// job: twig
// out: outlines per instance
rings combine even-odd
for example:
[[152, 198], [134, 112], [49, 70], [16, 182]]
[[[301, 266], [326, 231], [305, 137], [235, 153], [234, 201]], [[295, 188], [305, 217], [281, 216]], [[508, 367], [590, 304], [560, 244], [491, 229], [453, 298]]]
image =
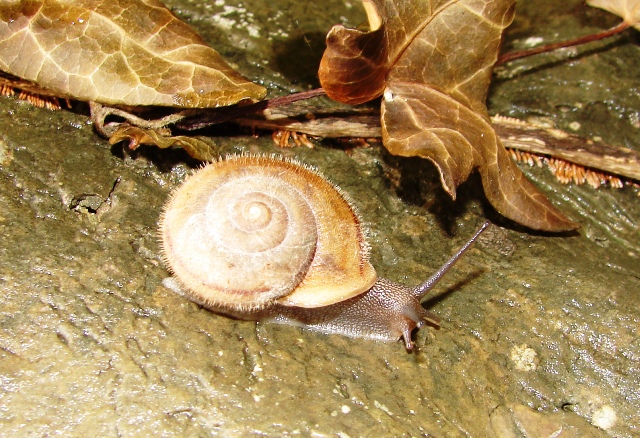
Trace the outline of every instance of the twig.
[[[551, 156], [587, 167], [596, 169], [640, 181], [640, 154], [630, 149], [610, 146], [582, 138], [559, 130], [534, 125], [515, 119], [495, 115], [492, 119], [495, 130], [505, 147], [537, 154]], [[346, 137], [369, 138], [381, 137], [380, 114], [374, 111], [333, 112], [307, 106], [302, 108], [279, 108], [264, 114], [234, 119], [233, 123], [254, 129], [294, 131], [317, 137], [335, 138]]]

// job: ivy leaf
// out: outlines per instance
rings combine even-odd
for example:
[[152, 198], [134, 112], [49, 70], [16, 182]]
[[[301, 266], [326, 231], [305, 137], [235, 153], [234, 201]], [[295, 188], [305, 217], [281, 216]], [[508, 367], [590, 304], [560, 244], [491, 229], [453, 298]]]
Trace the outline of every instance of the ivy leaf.
[[210, 48], [195, 31], [172, 14], [159, 0], [113, 0], [109, 1], [81, 0], [0, 1], [0, 69], [51, 91], [59, 97], [98, 102], [103, 104], [136, 106], [145, 105], [197, 108], [227, 106], [243, 100], [260, 100], [266, 95], [266, 89], [247, 80], [229, 66], [214, 49]]
[[160, 148], [181, 147], [192, 157], [198, 160], [205, 161], [211, 161], [217, 156], [214, 152], [216, 144], [210, 138], [197, 136], [171, 136], [169, 130], [155, 129], [148, 129], [123, 123], [117, 129], [109, 138], [110, 144], [114, 144], [124, 141], [128, 142], [129, 149], [134, 150], [141, 145], [154, 145]]
[[319, 74], [321, 83], [330, 97], [341, 102], [360, 103], [382, 95], [381, 121], [383, 143], [392, 154], [404, 156], [419, 156], [431, 160], [439, 170], [443, 187], [455, 199], [457, 186], [466, 180], [473, 169], [478, 167], [487, 198], [500, 214], [531, 228], [550, 231], [574, 230], [578, 225], [568, 219], [526, 178], [512, 161], [493, 129], [485, 103], [493, 67], [498, 55], [503, 29], [511, 23], [514, 13], [514, 0], [363, 0], [372, 32], [367, 32], [336, 26], [327, 35], [327, 48], [322, 59]]
[[636, 28], [636, 29], [640, 30], [640, 0], [587, 0], [586, 3], [590, 6], [603, 9], [618, 16], [622, 17], [625, 23]]

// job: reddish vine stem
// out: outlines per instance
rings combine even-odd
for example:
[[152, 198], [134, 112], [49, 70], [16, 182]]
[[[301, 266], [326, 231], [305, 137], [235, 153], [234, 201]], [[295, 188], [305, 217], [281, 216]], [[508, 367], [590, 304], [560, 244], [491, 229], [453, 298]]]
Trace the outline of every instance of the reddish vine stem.
[[594, 41], [601, 40], [620, 33], [627, 29], [630, 25], [625, 22], [623, 22], [607, 30], [593, 34], [588, 35], [570, 40], [549, 44], [527, 50], [510, 52], [500, 56], [494, 65], [499, 65], [517, 59], [562, 48], [588, 43]]

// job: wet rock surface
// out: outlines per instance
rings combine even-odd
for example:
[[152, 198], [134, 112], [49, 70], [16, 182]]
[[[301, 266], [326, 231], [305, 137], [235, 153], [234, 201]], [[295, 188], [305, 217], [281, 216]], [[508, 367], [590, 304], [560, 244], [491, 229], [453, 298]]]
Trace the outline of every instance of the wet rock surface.
[[[456, 203], [445, 196], [432, 165], [425, 161], [392, 157], [378, 146], [346, 152], [334, 142], [318, 141], [316, 149], [277, 149], [266, 132], [257, 139], [245, 132], [217, 133], [221, 154], [244, 152], [282, 153], [318, 167], [354, 199], [371, 230], [372, 259], [381, 276], [410, 285], [428, 277], [487, 217], [496, 222], [440, 285], [425, 305], [443, 319], [441, 330], [423, 329], [416, 334], [417, 351], [408, 354], [401, 343], [385, 344], [306, 332], [293, 327], [237, 321], [212, 314], [162, 286], [167, 274], [160, 261], [156, 222], [168, 194], [196, 164], [181, 152], [146, 149], [130, 154], [98, 137], [83, 114], [69, 111], [50, 112], [9, 97], [0, 99], [0, 425], [2, 435], [133, 436], [283, 435], [354, 436], [637, 436], [640, 422], [640, 248], [638, 188], [615, 190], [560, 185], [545, 169], [522, 167], [564, 211], [583, 224], [578, 233], [558, 236], [529, 232], [501, 219], [488, 207], [476, 177], [462, 186]], [[638, 33], [628, 32], [609, 43], [512, 63], [499, 70], [490, 98], [490, 111], [522, 118], [539, 117], [586, 137], [597, 136], [612, 144], [640, 148], [638, 60]], [[359, 4], [298, 2], [192, 2], [176, 0], [167, 3], [247, 76], [279, 95], [313, 85], [314, 64], [321, 54], [322, 35], [335, 23], [359, 24], [364, 18]], [[539, 0], [519, 5], [519, 15], [507, 36], [507, 47], [516, 47], [531, 36], [547, 40], [585, 34], [616, 23], [615, 18], [575, 1], [561, 3]]]

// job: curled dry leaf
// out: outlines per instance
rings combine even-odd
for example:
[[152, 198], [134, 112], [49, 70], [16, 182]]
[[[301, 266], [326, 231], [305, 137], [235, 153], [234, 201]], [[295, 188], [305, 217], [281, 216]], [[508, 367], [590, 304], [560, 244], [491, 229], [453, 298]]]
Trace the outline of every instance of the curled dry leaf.
[[57, 96], [112, 105], [140, 106], [145, 105], [197, 108], [226, 106], [245, 100], [260, 100], [266, 95], [266, 89], [247, 80], [229, 66], [216, 51], [209, 47], [195, 31], [172, 14], [159, 0], [110, 0], [106, 1], [86, 0], [39, 0], [21, 1], [8, 0], [0, 2], [0, 70], [34, 83], [34, 91], [39, 92], [41, 88], [47, 89]]
[[110, 144], [114, 144], [124, 141], [128, 141], [129, 149], [134, 150], [139, 146], [144, 144], [149, 145], [154, 145], [162, 149], [172, 147], [181, 147], [193, 158], [203, 161], [212, 161], [216, 156], [214, 153], [215, 147], [215, 143], [210, 139], [206, 137], [192, 136], [171, 136], [169, 130], [157, 129], [147, 129], [131, 125], [123, 122], [109, 138]]
[[586, 3], [590, 6], [603, 9], [616, 15], [622, 17], [625, 23], [636, 28], [636, 29], [640, 30], [640, 0], [587, 0]]
[[457, 186], [466, 180], [474, 168], [479, 168], [486, 197], [501, 214], [531, 228], [550, 231], [562, 231], [578, 228], [576, 224], [560, 213], [536, 187], [528, 181], [512, 161], [493, 129], [485, 104], [493, 67], [499, 51], [502, 32], [512, 21], [514, 13], [514, 0], [364, 0], [373, 32], [366, 33], [336, 25], [327, 36], [327, 48], [320, 66], [319, 77], [328, 95], [338, 101], [351, 103], [367, 101], [382, 94], [381, 122], [383, 143], [392, 154], [404, 156], [418, 156], [432, 160], [439, 170], [444, 188], [454, 199]]

